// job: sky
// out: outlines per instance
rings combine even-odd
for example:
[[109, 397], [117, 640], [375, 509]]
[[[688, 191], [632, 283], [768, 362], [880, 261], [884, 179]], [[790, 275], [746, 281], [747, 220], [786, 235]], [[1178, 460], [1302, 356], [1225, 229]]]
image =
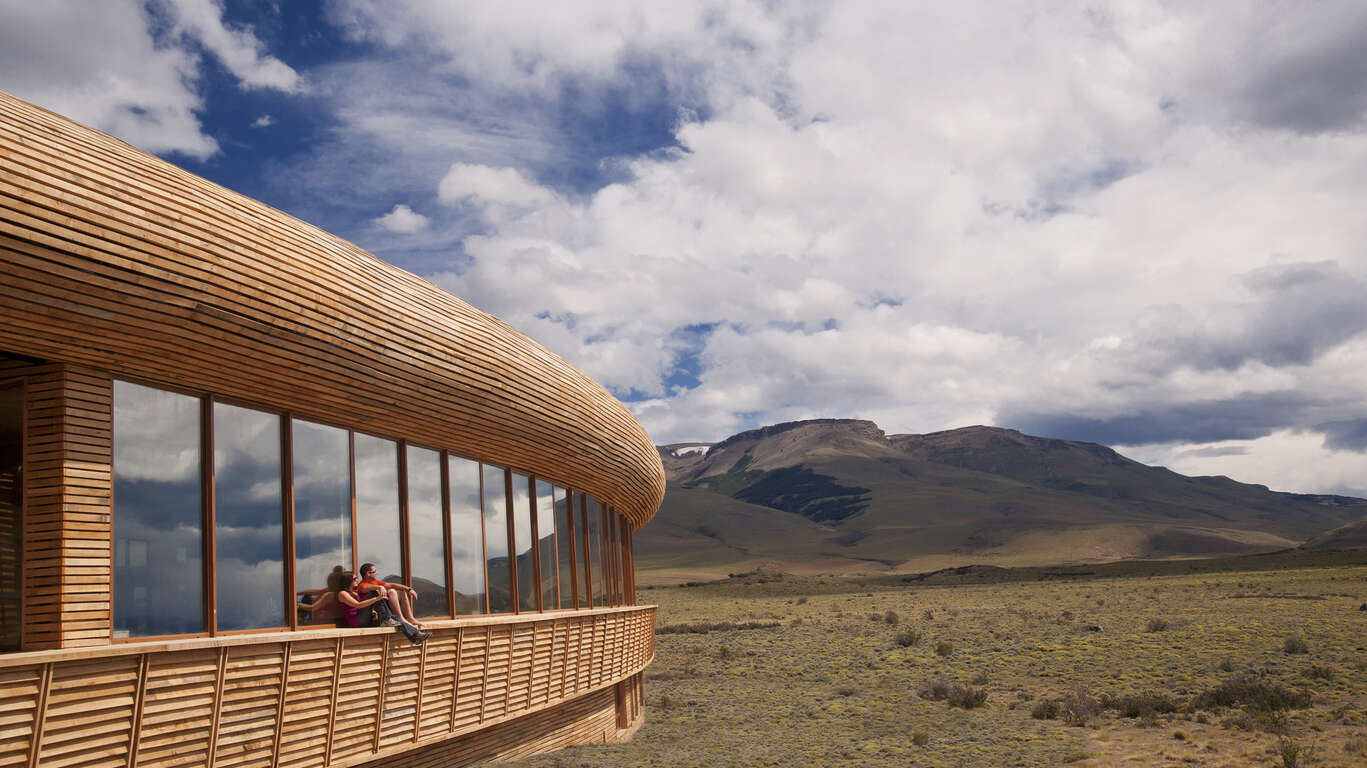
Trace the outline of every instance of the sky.
[[103, 0], [0, 0], [0, 87], [333, 232], [508, 321], [595, 378], [628, 406], [657, 443], [712, 441], [764, 424], [818, 417], [870, 418], [888, 433], [924, 433], [980, 423], [1111, 445], [1132, 458], [1196, 475], [1224, 475], [1280, 490], [1367, 495], [1367, 5], [1360, 2], [860, 2], [709, 0], [484, 3], [447, 0]]

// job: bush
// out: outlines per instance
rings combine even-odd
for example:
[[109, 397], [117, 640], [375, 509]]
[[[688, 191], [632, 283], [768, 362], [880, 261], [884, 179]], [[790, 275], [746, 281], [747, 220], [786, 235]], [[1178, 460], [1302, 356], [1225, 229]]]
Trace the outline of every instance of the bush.
[[1232, 660], [1228, 658], [1224, 658], [1218, 666], [1218, 669], [1223, 672], [1229, 673], [1234, 671], [1234, 665]]
[[883, 620], [890, 625], [896, 625], [900, 622], [900, 617], [894, 610], [888, 610], [883, 616]]
[[856, 689], [852, 686], [839, 686], [834, 691], [835, 695], [842, 697], [848, 697], [852, 696], [856, 693]]
[[943, 675], [925, 682], [918, 689], [917, 694], [920, 698], [932, 701], [941, 701], [948, 698], [952, 687]]
[[1141, 718], [1152, 715], [1176, 712], [1180, 705], [1176, 700], [1161, 692], [1123, 694], [1117, 697], [1103, 696], [1101, 702], [1103, 708], [1115, 710], [1118, 715], [1129, 718]]
[[1296, 742], [1281, 736], [1278, 741], [1277, 753], [1281, 759], [1283, 768], [1299, 768], [1308, 765], [1313, 755], [1313, 748]]
[[912, 735], [912, 743], [917, 746], [925, 746], [929, 741], [929, 737], [927, 733], [923, 731], [915, 731]]
[[1348, 740], [1344, 746], [1344, 751], [1349, 754], [1360, 755], [1367, 755], [1367, 737], [1356, 737]]
[[965, 709], [971, 709], [984, 705], [989, 694], [986, 689], [960, 685], [952, 685], [947, 698], [948, 704], [952, 707], [959, 707]]
[[1146, 625], [1146, 631], [1153, 633], [1165, 631], [1168, 627], [1168, 623], [1165, 619], [1157, 618], [1151, 618]]
[[935, 647], [935, 653], [939, 656], [946, 657], [951, 655], [954, 650], [953, 644], [946, 641], [939, 641]]
[[1101, 710], [1100, 702], [1085, 691], [1078, 689], [1064, 697], [1059, 702], [1060, 709], [1059, 715], [1063, 722], [1081, 727], [1086, 725], [1100, 714]]
[[1226, 680], [1218, 686], [1199, 693], [1192, 700], [1192, 708], [1205, 709], [1213, 707], [1240, 707], [1255, 712], [1264, 712], [1309, 707], [1311, 696], [1307, 693], [1293, 690], [1277, 683], [1271, 682], [1252, 674], [1240, 674]]
[[897, 645], [903, 647], [911, 647], [919, 645], [922, 639], [922, 632], [910, 629], [899, 632], [894, 638]]
[[1293, 635], [1285, 638], [1283, 645], [1283, 651], [1287, 654], [1308, 654], [1308, 647], [1304, 639], [1297, 635]]
[[1031, 710], [1031, 718], [1042, 720], [1051, 719], [1057, 719], [1061, 713], [1061, 708], [1058, 701], [1051, 699], [1042, 699], [1035, 704]]
[[1336, 675], [1336, 670], [1328, 665], [1316, 664], [1310, 667], [1306, 672], [1306, 676], [1312, 679], [1319, 679], [1328, 681], [1334, 679]]

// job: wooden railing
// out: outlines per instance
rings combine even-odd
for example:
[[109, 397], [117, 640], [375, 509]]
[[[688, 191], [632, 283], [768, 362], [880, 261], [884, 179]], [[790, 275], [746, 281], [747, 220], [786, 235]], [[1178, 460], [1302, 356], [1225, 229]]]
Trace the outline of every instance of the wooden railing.
[[434, 623], [432, 638], [416, 647], [392, 630], [320, 630], [152, 642], [0, 655], [0, 767], [109, 768], [200, 766], [212, 768], [349, 766], [472, 732], [606, 688], [646, 668], [653, 656], [654, 606], [464, 619]]

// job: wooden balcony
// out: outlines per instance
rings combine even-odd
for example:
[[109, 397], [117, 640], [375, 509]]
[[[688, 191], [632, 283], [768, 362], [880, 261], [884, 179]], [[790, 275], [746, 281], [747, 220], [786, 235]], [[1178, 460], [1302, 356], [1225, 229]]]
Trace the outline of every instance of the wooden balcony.
[[[330, 629], [119, 644], [0, 655], [0, 767], [92, 768], [96, 766], [323, 767], [352, 766], [417, 750], [430, 754], [466, 734], [508, 731], [497, 726], [577, 700], [611, 701], [609, 688], [636, 679], [653, 657], [655, 606], [634, 606], [583, 611], [468, 618], [431, 623], [432, 638], [418, 647], [390, 629]], [[616, 727], [632, 725], [622, 714], [624, 689], [618, 686]], [[576, 743], [572, 733], [558, 737], [566, 744]], [[525, 743], [525, 733], [509, 743]]]

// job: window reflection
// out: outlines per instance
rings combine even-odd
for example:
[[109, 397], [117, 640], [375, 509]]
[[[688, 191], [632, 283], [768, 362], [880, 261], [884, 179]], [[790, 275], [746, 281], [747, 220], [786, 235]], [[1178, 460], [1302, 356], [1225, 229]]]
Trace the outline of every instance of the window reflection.
[[602, 567], [601, 552], [602, 548], [601, 509], [596, 498], [586, 496], [584, 510], [588, 567], [586, 578], [590, 586], [591, 606], [604, 606], [604, 592], [602, 586]]
[[535, 572], [532, 521], [534, 512], [530, 492], [530, 481], [528, 476], [513, 472], [511, 476], [513, 493], [512, 504], [514, 527], [515, 565], [517, 577], [518, 609], [523, 612], [536, 611], [539, 590]]
[[214, 403], [214, 528], [217, 628], [223, 631], [285, 626], [289, 621], [284, 605], [284, 553], [279, 415], [218, 403]]
[[490, 613], [504, 613], [512, 611], [511, 575], [508, 546], [506, 494], [505, 485], [506, 469], [491, 465], [482, 465], [483, 487], [483, 508], [487, 587]]
[[485, 557], [483, 547], [480, 477], [480, 465], [476, 462], [449, 455], [448, 460], [448, 478], [451, 538], [450, 547], [452, 565], [455, 608], [458, 615], [481, 614], [487, 612], [485, 582]]
[[115, 380], [113, 424], [113, 519], [114, 549], [113, 588], [113, 631], [115, 637], [184, 634], [204, 631], [202, 551], [200, 401], [196, 398]]
[[540, 562], [542, 605], [545, 610], [550, 610], [558, 607], [556, 566], [557, 562], [555, 508], [551, 484], [537, 479], [535, 486], [536, 494], [535, 498], [536, 524], [538, 540], [538, 555]]
[[299, 420], [292, 420], [296, 600], [300, 624], [330, 624], [334, 622], [336, 582], [343, 570], [352, 570], [350, 464], [348, 432], [341, 429]]
[[420, 617], [447, 616], [445, 552], [442, 519], [443, 510], [441, 492], [441, 457], [439, 452], [407, 445], [406, 452], [410, 558], [412, 571], [412, 585], [418, 594], [414, 607], [415, 615]]
[[573, 568], [573, 540], [569, 499], [567, 490], [557, 486], [554, 490], [555, 518], [557, 534], [556, 548], [558, 567], [558, 607], [564, 609], [574, 608], [574, 586], [577, 582]]
[[358, 433], [354, 433], [357, 546], [357, 563], [375, 563], [378, 579], [393, 583], [404, 583], [403, 572], [399, 511], [398, 449], [396, 442]]

